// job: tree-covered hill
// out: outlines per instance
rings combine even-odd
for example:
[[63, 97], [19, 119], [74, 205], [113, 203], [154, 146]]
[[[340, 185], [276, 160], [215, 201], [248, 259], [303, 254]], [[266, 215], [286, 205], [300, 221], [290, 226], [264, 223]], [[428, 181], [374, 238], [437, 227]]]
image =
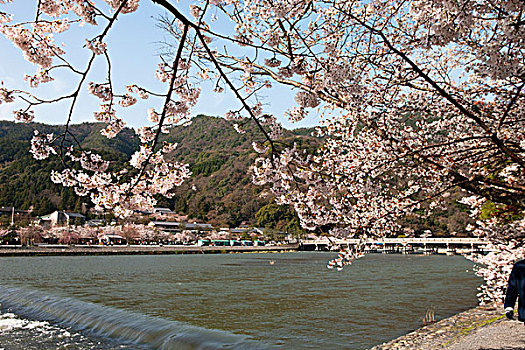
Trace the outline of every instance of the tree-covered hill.
[[[252, 141], [264, 141], [263, 136], [255, 125], [248, 124], [243, 126], [244, 134], [237, 133], [229, 122], [221, 118], [213, 118], [200, 116], [195, 118], [190, 126], [174, 128], [166, 138], [179, 144], [174, 156], [189, 163], [193, 174], [191, 179], [177, 189], [174, 198], [167, 200], [161, 200], [159, 204], [164, 204], [181, 213], [186, 213], [195, 218], [219, 225], [237, 225], [243, 222], [255, 223], [255, 215], [259, 209], [270, 203], [271, 199], [262, 195], [264, 188], [253, 185], [249, 168], [257, 156], [252, 147]], [[296, 143], [302, 147], [315, 147], [319, 146], [319, 140], [308, 135], [297, 135], [292, 131], [284, 131], [283, 140], [289, 144]]]
[[[61, 169], [60, 160], [51, 158], [45, 161], [35, 160], [29, 152], [31, 138], [36, 130], [41, 133], [51, 133], [58, 134], [64, 131], [64, 126], [56, 126], [34, 123], [22, 124], [6, 121], [0, 121], [0, 206], [14, 206], [20, 209], [32, 209], [34, 215], [46, 214], [57, 209], [80, 210], [82, 203], [87, 200], [77, 197], [71, 189], [53, 184], [49, 177], [51, 170]], [[94, 149], [115, 163], [123, 163], [138, 145], [138, 140], [133, 130], [127, 128], [113, 140], [105, 140], [99, 132], [103, 125], [85, 123], [71, 126], [71, 130], [86, 149]]]
[[[262, 135], [254, 125], [247, 124], [243, 127], [246, 132], [241, 134], [232, 129], [232, 123], [221, 118], [197, 116], [189, 126], [173, 128], [164, 138], [179, 145], [173, 154], [175, 159], [189, 163], [193, 174], [190, 180], [176, 190], [176, 194], [171, 200], [160, 198], [159, 206], [168, 207], [181, 214], [220, 225], [235, 226], [245, 221], [252, 224], [256, 223], [255, 215], [261, 208], [270, 203], [271, 199], [260, 195], [264, 189], [252, 184], [249, 168], [257, 154], [252, 149], [252, 141], [264, 141]], [[23, 124], [0, 120], [0, 206], [14, 206], [21, 209], [33, 209], [33, 215], [42, 215], [57, 209], [80, 210], [87, 199], [76, 196], [71, 189], [53, 184], [48, 177], [52, 169], [61, 169], [61, 163], [55, 159], [40, 161], [35, 160], [29, 152], [30, 142], [34, 132], [59, 134], [64, 127], [34, 123]], [[118, 165], [124, 163], [138, 147], [138, 138], [132, 129], [125, 129], [116, 138], [109, 140], [100, 134], [103, 124], [93, 123], [84, 123], [70, 126], [71, 130], [85, 149], [95, 150]], [[316, 147], [320, 142], [302, 129], [299, 136], [292, 131], [285, 131], [283, 140], [291, 143], [295, 142], [305, 147]]]

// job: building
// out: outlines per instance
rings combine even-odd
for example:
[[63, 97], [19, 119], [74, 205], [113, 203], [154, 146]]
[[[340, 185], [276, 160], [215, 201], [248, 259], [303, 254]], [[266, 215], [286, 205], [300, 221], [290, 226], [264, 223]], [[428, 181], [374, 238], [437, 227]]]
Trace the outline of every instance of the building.
[[153, 208], [153, 212], [154, 214], [169, 215], [174, 214], [174, 212], [168, 208]]
[[212, 231], [214, 227], [210, 224], [198, 223], [185, 223], [165, 221], [151, 221], [148, 225], [154, 227], [166, 232], [180, 232], [184, 230], [195, 232], [199, 232]]
[[25, 210], [14, 209], [13, 207], [0, 207], [0, 215], [5, 215], [10, 216], [14, 213], [16, 215], [28, 215], [29, 213], [29, 211]]
[[42, 216], [37, 218], [40, 224], [47, 224], [51, 226], [64, 225], [83, 225], [85, 222], [85, 216], [81, 214], [77, 213], [60, 211], [56, 211], [52, 213], [44, 216]]
[[91, 219], [93, 220], [88, 220], [87, 223], [88, 226], [93, 227], [103, 226], [105, 225], [105, 221], [101, 219]]

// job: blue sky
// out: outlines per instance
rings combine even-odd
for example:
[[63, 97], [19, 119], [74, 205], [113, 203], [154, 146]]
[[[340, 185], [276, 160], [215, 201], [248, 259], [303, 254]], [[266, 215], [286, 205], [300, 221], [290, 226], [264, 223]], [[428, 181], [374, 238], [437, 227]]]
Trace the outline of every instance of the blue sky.
[[[112, 83], [122, 91], [125, 85], [136, 83], [163, 94], [167, 88], [153, 76], [159, 60], [158, 55], [161, 41], [167, 38], [167, 34], [157, 27], [157, 17], [165, 11], [148, 0], [142, 0], [137, 12], [122, 16], [110, 31], [107, 41], [113, 68]], [[21, 51], [0, 34], [0, 77], [6, 88], [30, 89], [23, 80], [24, 74], [34, 74], [37, 67], [23, 59]], [[265, 92], [265, 113], [274, 114], [285, 128], [305, 127], [316, 125], [319, 119], [317, 111], [311, 110], [309, 116], [303, 121], [293, 124], [289, 123], [283, 115], [288, 108], [296, 105], [293, 99], [294, 94], [287, 87], [277, 86]], [[85, 38], [93, 38], [99, 30], [91, 25], [75, 26], [64, 33], [55, 35], [55, 43], [64, 43], [69, 59], [83, 67], [91, 51], [82, 48]], [[193, 115], [202, 114], [217, 116], [224, 115], [229, 109], [238, 109], [240, 105], [229, 92], [219, 94], [212, 92], [212, 84], [203, 84], [200, 102], [193, 110]], [[146, 112], [151, 106], [159, 109], [162, 104], [161, 100], [150, 99], [131, 107], [118, 110], [117, 114], [124, 118], [128, 126], [137, 127], [147, 124]], [[74, 83], [78, 78], [68, 73], [58, 72], [53, 74], [55, 81], [43, 85], [35, 90], [45, 97], [55, 96], [72, 91]], [[66, 119], [66, 113], [69, 103], [63, 103], [50, 106], [35, 108], [35, 121], [62, 125]], [[12, 3], [0, 6], [0, 11], [14, 14], [14, 23], [33, 18], [36, 11], [36, 0], [31, 1], [32, 6], [28, 6], [29, 0], [16, 0]], [[75, 112], [73, 122], [78, 123], [89, 121], [94, 121], [92, 113], [98, 110], [98, 98], [83, 92]], [[104, 82], [107, 75], [103, 57], [98, 57], [93, 72], [87, 81]], [[14, 120], [11, 111], [22, 106], [15, 104], [0, 104], [0, 120]], [[221, 32], [231, 32], [233, 26], [229, 23], [217, 22]], [[188, 1], [182, 1], [175, 5], [187, 14]]]

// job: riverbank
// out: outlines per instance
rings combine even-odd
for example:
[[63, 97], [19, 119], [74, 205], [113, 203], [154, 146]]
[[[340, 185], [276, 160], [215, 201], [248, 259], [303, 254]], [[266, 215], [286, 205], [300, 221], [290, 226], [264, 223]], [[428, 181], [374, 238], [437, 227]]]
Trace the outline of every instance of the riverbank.
[[522, 322], [507, 320], [503, 315], [503, 308], [499, 305], [487, 305], [474, 308], [426, 326], [386, 343], [374, 347], [369, 350], [435, 350], [439, 349], [460, 350], [514, 350], [525, 349], [525, 328]]
[[290, 245], [267, 246], [187, 246], [133, 245], [126, 246], [80, 245], [54, 245], [44, 246], [46, 245], [24, 247], [0, 246], [0, 256], [54, 256], [97, 255], [154, 255], [177, 254], [210, 254], [233, 253], [258, 253], [281, 252], [288, 252], [297, 251], [298, 244]]

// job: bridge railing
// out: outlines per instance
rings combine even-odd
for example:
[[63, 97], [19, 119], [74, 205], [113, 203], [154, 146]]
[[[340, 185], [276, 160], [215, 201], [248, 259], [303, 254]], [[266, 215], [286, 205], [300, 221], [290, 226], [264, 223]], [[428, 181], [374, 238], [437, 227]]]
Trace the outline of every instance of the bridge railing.
[[[412, 245], [414, 244], [431, 245], [485, 245], [489, 242], [478, 238], [465, 238], [452, 237], [448, 238], [392, 238], [372, 239], [366, 240], [366, 245]], [[300, 241], [304, 245], [356, 245], [362, 242], [358, 239], [335, 239], [306, 240]]]

